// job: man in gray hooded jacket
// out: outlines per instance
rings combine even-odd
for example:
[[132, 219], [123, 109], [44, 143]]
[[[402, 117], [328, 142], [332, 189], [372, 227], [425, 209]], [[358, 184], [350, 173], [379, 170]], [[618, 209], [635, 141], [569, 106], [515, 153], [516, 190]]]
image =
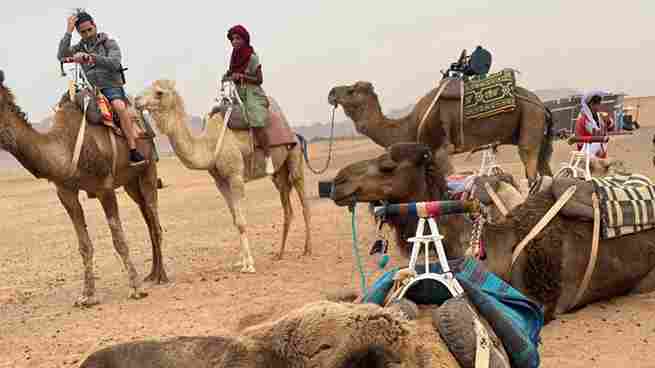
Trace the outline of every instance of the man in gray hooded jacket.
[[[127, 140], [130, 151], [129, 155], [130, 165], [135, 166], [145, 163], [145, 159], [136, 149], [136, 131], [127, 109], [128, 99], [123, 87], [124, 83], [122, 74], [121, 51], [116, 41], [108, 37], [107, 33], [98, 33], [96, 25], [92, 17], [83, 10], [68, 18], [66, 32], [59, 44], [57, 57], [60, 61], [67, 60], [80, 63], [90, 83], [99, 89], [102, 94], [110, 101], [112, 107], [119, 117], [122, 130]], [[75, 28], [81, 37], [80, 43], [71, 46], [72, 33]]]

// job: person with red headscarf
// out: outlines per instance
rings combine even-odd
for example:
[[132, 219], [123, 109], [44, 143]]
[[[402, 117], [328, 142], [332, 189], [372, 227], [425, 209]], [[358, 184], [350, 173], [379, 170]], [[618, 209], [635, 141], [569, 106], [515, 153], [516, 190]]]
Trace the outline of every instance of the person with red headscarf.
[[236, 85], [245, 110], [242, 114], [252, 129], [266, 157], [266, 173], [270, 175], [274, 173], [273, 163], [271, 158], [268, 137], [264, 131], [269, 119], [268, 112], [269, 102], [265, 92], [261, 86], [263, 82], [262, 67], [258, 57], [250, 43], [250, 33], [241, 25], [237, 25], [229, 29], [227, 36], [233, 47], [228, 71], [223, 75], [223, 80], [230, 79], [234, 81]]
[[[614, 122], [608, 117], [606, 120], [601, 112], [601, 104], [603, 93], [595, 91], [586, 94], [581, 101], [581, 109], [580, 114], [576, 121], [576, 125], [575, 132], [577, 137], [586, 137], [591, 136], [606, 135], [608, 131], [614, 130]], [[607, 158], [607, 145], [602, 143], [577, 143], [577, 149], [582, 151], [588, 144], [592, 154], [598, 158]]]

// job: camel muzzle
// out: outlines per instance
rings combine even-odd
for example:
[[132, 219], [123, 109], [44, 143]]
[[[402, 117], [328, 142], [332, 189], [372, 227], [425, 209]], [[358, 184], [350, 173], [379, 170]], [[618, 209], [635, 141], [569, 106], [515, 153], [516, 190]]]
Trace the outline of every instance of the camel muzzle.
[[319, 199], [320, 198], [325, 198], [334, 199], [335, 186], [333, 181], [319, 181], [318, 186]]
[[336, 93], [336, 89], [334, 88], [332, 88], [329, 93], [328, 96], [328, 103], [331, 105], [336, 107], [338, 104]]

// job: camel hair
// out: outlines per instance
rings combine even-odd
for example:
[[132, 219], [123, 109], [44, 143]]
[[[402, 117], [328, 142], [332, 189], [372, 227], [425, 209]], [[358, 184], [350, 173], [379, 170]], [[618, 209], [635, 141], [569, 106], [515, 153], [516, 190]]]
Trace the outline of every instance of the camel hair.
[[[261, 171], [245, 170], [252, 154], [248, 131], [226, 129], [221, 148], [217, 152], [216, 147], [224, 122], [220, 114], [214, 114], [209, 117], [204, 132], [196, 137], [190, 130], [186, 122], [187, 117], [183, 99], [176, 90], [174, 81], [162, 79], [154, 81], [135, 98], [137, 109], [148, 110], [160, 132], [168, 136], [173, 150], [184, 166], [190, 169], [208, 171], [227, 204], [240, 237], [241, 251], [240, 259], [236, 264], [244, 272], [252, 273], [256, 271], [246, 231], [247, 226], [242, 207], [242, 202], [245, 197], [245, 183], [267, 176]], [[271, 147], [271, 155], [275, 169], [272, 180], [279, 194], [283, 209], [284, 221], [281, 246], [276, 256], [277, 260], [283, 257], [290, 227], [293, 217], [293, 211], [290, 199], [290, 192], [295, 188], [302, 206], [305, 225], [305, 255], [311, 254], [310, 213], [304, 190], [304, 170], [301, 147], [297, 144], [290, 148], [282, 145]]]
[[[78, 197], [79, 191], [86, 191], [88, 195], [100, 201], [110, 229], [114, 247], [121, 259], [128, 276], [129, 298], [141, 298], [147, 295], [143, 290], [136, 270], [130, 257], [128, 246], [120, 219], [115, 189], [123, 187], [131, 199], [136, 202], [147, 225], [152, 245], [152, 271], [144, 280], [161, 283], [169, 281], [163, 266], [162, 251], [162, 231], [158, 215], [157, 180], [157, 170], [151, 142], [137, 141], [137, 147], [146, 158], [148, 164], [132, 168], [128, 164], [128, 146], [123, 138], [116, 138], [117, 150], [114, 158], [108, 134], [112, 134], [105, 126], [87, 125], [77, 167], [72, 164], [76, 138], [82, 122], [82, 111], [76, 103], [70, 100], [68, 93], [63, 95], [57, 106], [52, 127], [45, 133], [38, 132], [28, 121], [26, 115], [16, 103], [13, 93], [4, 83], [4, 72], [0, 84], [0, 147], [12, 154], [34, 177], [46, 179], [55, 185], [58, 198], [72, 221], [77, 237], [84, 270], [82, 295], [75, 302], [75, 306], [91, 306], [99, 302], [96, 295], [93, 259], [94, 248], [88, 233], [83, 210]], [[115, 160], [116, 172], [112, 173], [112, 160]]]

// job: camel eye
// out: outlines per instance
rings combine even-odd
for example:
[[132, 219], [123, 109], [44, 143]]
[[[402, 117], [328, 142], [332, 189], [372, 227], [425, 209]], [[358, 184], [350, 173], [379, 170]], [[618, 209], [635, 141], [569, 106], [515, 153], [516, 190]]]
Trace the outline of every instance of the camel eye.
[[392, 173], [396, 167], [396, 163], [390, 160], [385, 160], [380, 163], [379, 168], [380, 172], [385, 174]]
[[162, 97], [164, 93], [161, 91], [156, 91], [156, 93], [155, 94], [157, 98], [161, 98]]

